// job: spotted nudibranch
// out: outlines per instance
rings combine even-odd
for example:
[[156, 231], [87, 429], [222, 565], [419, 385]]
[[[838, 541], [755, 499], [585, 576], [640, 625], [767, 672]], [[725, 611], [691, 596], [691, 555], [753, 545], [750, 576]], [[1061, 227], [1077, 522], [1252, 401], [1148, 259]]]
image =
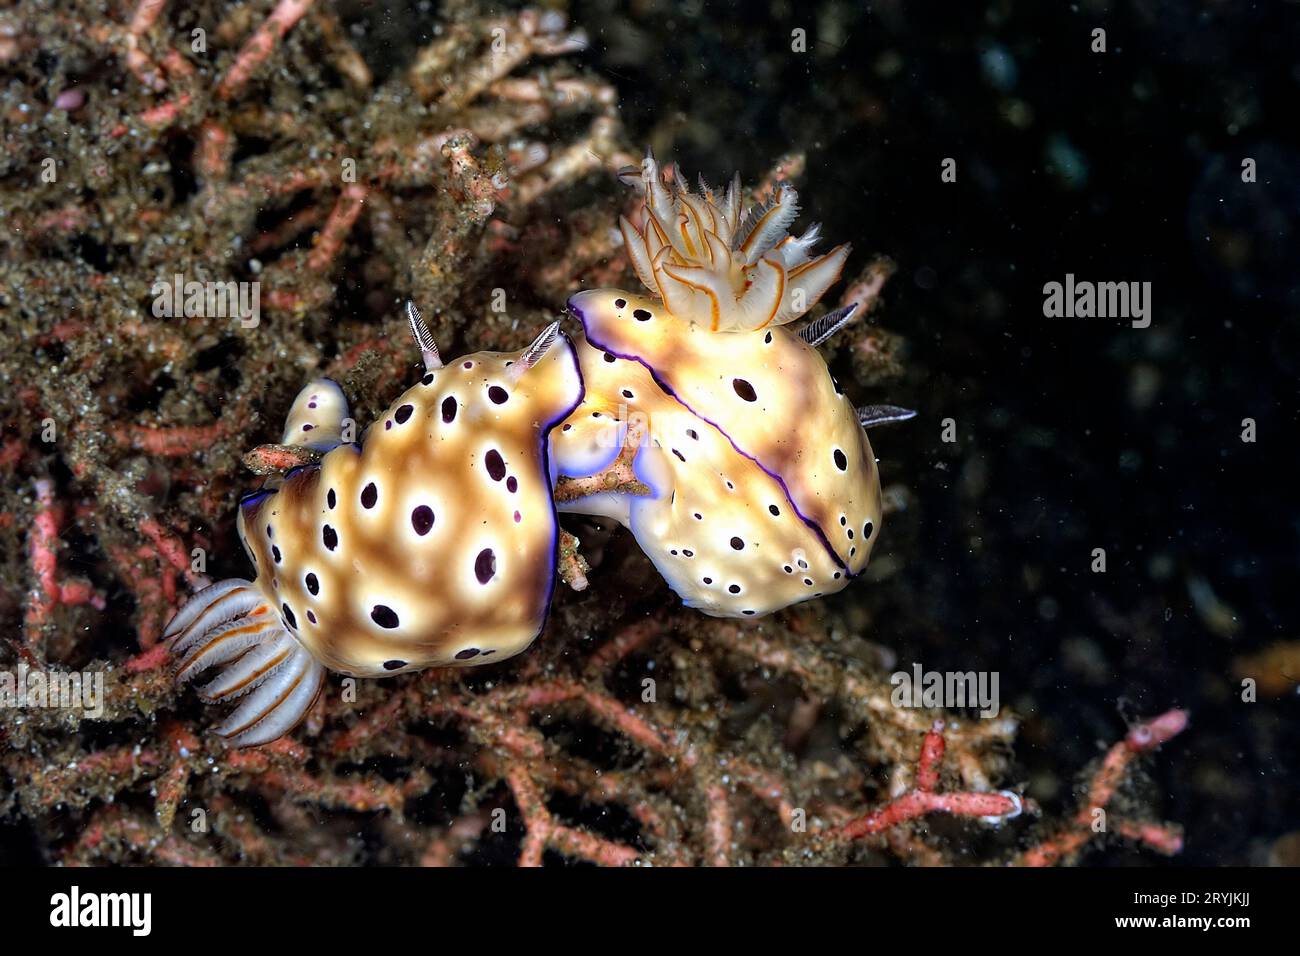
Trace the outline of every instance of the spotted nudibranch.
[[211, 668], [222, 668], [198, 693], [210, 702], [244, 699], [215, 731], [240, 747], [269, 742], [296, 726], [320, 693], [326, 669], [353, 676], [375, 677], [439, 666], [465, 666], [503, 659], [526, 649], [543, 627], [554, 588], [558, 538], [548, 435], [583, 399], [583, 382], [573, 345], [554, 323], [521, 353], [478, 352], [443, 366], [429, 333], [412, 305], [410, 320], [428, 373], [393, 403], [356, 444], [342, 442], [347, 401], [336, 383], [318, 378], [301, 391], [289, 413], [282, 442], [324, 451], [317, 464], [297, 468], [241, 499], [236, 526], [257, 572], [255, 581], [226, 580], [199, 591], [165, 629], [180, 682]]
[[639, 278], [656, 299], [620, 290], [580, 291], [567, 304], [585, 330], [577, 345], [587, 397], [554, 438], [553, 449], [561, 474], [575, 477], [596, 472], [618, 456], [632, 422], [646, 433], [633, 459], [637, 476], [651, 489], [648, 497], [606, 492], [567, 502], [561, 509], [612, 517], [628, 526], [644, 551], [685, 604], [715, 616], [756, 616], [839, 590], [864, 570], [881, 525], [881, 487], [865, 426], [911, 416], [888, 405], [856, 410], [834, 379], [816, 347], [851, 319], [853, 307], [831, 312], [794, 334], [786, 326], [807, 312], [838, 278], [849, 253], [847, 244], [816, 257], [817, 225], [796, 239], [786, 231], [798, 214], [797, 193], [785, 184], [742, 217], [738, 177], [721, 197], [703, 183], [694, 193], [677, 174], [666, 184], [652, 156], [638, 170], [624, 171], [645, 196], [642, 226], [620, 219], [626, 250]]

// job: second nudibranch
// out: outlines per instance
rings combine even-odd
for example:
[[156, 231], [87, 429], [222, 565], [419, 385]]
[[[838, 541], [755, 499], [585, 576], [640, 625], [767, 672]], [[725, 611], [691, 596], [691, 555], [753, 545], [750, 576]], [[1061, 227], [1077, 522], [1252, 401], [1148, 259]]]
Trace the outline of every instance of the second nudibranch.
[[852, 307], [830, 313], [796, 333], [786, 327], [813, 306], [841, 274], [848, 246], [815, 257], [816, 225], [797, 239], [786, 232], [798, 212], [796, 192], [786, 184], [742, 218], [738, 181], [721, 197], [704, 185], [694, 193], [676, 176], [666, 185], [652, 157], [644, 160], [637, 183], [645, 197], [642, 226], [620, 221], [629, 259], [653, 298], [615, 289], [580, 292], [568, 304], [585, 329], [577, 347], [587, 389], [585, 401], [555, 434], [554, 450], [562, 474], [591, 475], [618, 456], [631, 423], [644, 435], [634, 460], [637, 476], [651, 489], [648, 497], [608, 492], [567, 503], [563, 509], [612, 517], [628, 526], [649, 558], [687, 605], [717, 616], [756, 616], [840, 590], [864, 569], [879, 534], [882, 510], [879, 471], [864, 426], [910, 414], [890, 407], [857, 410], [834, 380], [817, 346], [852, 317]]
[[237, 530], [257, 573], [254, 580], [225, 580], [193, 596], [166, 629], [182, 683], [213, 667], [218, 673], [198, 691], [208, 701], [243, 700], [216, 731], [238, 745], [263, 744], [287, 732], [304, 716], [321, 690], [326, 669], [353, 676], [376, 677], [440, 666], [465, 666], [504, 659], [526, 648], [543, 628], [555, 584], [558, 536], [548, 435], [582, 400], [583, 383], [574, 348], [555, 323], [521, 353], [476, 352], [443, 366], [426, 327], [411, 307], [411, 325], [425, 357], [426, 375], [389, 407], [356, 444], [342, 442], [347, 403], [337, 384], [320, 378], [303, 389], [289, 412], [283, 441], [324, 452], [318, 463], [295, 469], [240, 501]]

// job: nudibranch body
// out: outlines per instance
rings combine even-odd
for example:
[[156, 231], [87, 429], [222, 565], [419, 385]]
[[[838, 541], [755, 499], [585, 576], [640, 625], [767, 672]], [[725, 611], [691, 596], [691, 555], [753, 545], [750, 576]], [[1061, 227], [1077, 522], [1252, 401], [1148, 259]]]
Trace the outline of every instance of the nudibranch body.
[[195, 595], [166, 630], [182, 682], [211, 667], [224, 667], [199, 693], [211, 702], [246, 697], [216, 732], [243, 746], [267, 742], [290, 730], [315, 701], [327, 669], [354, 676], [375, 677], [432, 667], [472, 665], [506, 658], [528, 647], [544, 624], [554, 586], [558, 533], [549, 450], [550, 430], [572, 412], [583, 396], [582, 378], [573, 347], [554, 324], [522, 353], [476, 353], [443, 366], [416, 312], [411, 321], [425, 354], [428, 375], [394, 402], [356, 444], [341, 442], [347, 405], [339, 387], [325, 379], [312, 382], [300, 393], [288, 416], [283, 442], [325, 450], [318, 464], [295, 469], [240, 502], [238, 532], [257, 571], [255, 581], [224, 581]]
[[646, 197], [643, 227], [620, 221], [631, 262], [656, 300], [619, 290], [586, 291], [570, 298], [569, 309], [583, 324], [585, 339], [576, 345], [587, 384], [587, 398], [555, 437], [555, 454], [562, 474], [589, 473], [617, 454], [629, 421], [640, 422], [646, 437], [634, 460], [637, 474], [652, 490], [649, 497], [607, 494], [572, 501], [565, 509], [616, 517], [628, 526], [650, 559], [687, 604], [717, 616], [754, 616], [839, 590], [864, 569], [879, 532], [881, 512], [880, 478], [862, 417], [833, 379], [816, 346], [851, 317], [852, 308], [831, 313], [796, 334], [785, 327], [813, 306], [839, 275], [849, 250], [844, 245], [823, 256], [812, 256], [817, 226], [795, 239], [785, 232], [797, 214], [797, 196], [787, 185], [741, 219], [738, 182], [720, 200], [706, 185], [694, 194], [677, 177], [666, 187], [652, 158], [641, 167], [640, 185]]

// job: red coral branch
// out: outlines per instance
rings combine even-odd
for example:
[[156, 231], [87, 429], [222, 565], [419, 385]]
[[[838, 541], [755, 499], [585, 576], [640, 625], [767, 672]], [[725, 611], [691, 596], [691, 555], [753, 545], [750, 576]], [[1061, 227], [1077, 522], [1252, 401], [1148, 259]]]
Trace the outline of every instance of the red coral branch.
[[37, 587], [29, 594], [26, 621], [26, 638], [28, 647], [38, 658], [43, 656], [43, 639], [41, 628], [47, 623], [58, 600], [57, 567], [58, 518], [55, 512], [52, 483], [46, 478], [36, 482], [37, 510], [29, 540], [29, 558]]
[[24, 627], [27, 647], [38, 660], [44, 657], [44, 630], [50, 623], [56, 606], [89, 605], [101, 611], [107, 606], [102, 595], [88, 582], [78, 579], [63, 582], [59, 580], [57, 552], [59, 542], [60, 510], [55, 500], [53, 485], [49, 479], [40, 479], [35, 484], [37, 509], [33, 517], [28, 546], [29, 560], [35, 585], [28, 595]]
[[368, 191], [365, 185], [353, 182], [343, 189], [318, 237], [316, 245], [307, 259], [307, 267], [314, 272], [320, 273], [326, 271], [338, 253], [351, 229], [362, 210]]
[[150, 31], [167, 5], [167, 0], [139, 0], [128, 27], [126, 38], [127, 47], [126, 62], [128, 67], [141, 83], [155, 91], [166, 90], [166, 83], [157, 65], [140, 47], [141, 38]]
[[540, 792], [521, 766], [507, 769], [506, 778], [524, 820], [526, 832], [519, 858], [519, 866], [540, 867], [544, 850], [551, 846], [566, 854], [606, 866], [621, 866], [636, 862], [637, 854], [633, 849], [558, 823], [546, 807]]
[[217, 96], [224, 100], [231, 100], [240, 93], [258, 67], [269, 58], [281, 40], [297, 22], [312, 7], [314, 0], [279, 0], [273, 11], [244, 44], [227, 74], [217, 87]]
[[225, 434], [229, 426], [223, 420], [211, 425], [159, 427], [138, 425], [116, 425], [112, 433], [115, 440], [125, 446], [158, 456], [179, 457], [200, 453], [210, 448], [214, 442]]
[[938, 785], [940, 768], [946, 748], [942, 721], [937, 721], [923, 739], [915, 775], [915, 788], [878, 809], [850, 821], [831, 833], [831, 837], [851, 840], [879, 833], [911, 820], [933, 813], [942, 813], [954, 816], [983, 818], [991, 822], [1001, 822], [1018, 816], [1024, 807], [1022, 798], [1008, 791], [997, 793], [963, 792], [935, 793], [934, 789]]
[[202, 576], [193, 570], [189, 553], [183, 544], [173, 535], [167, 531], [153, 518], [149, 517], [140, 521], [140, 530], [154, 545], [160, 556], [176, 570], [183, 574], [192, 585], [202, 580]]
[[197, 171], [208, 185], [224, 181], [229, 178], [231, 158], [234, 144], [229, 131], [223, 124], [209, 118], [202, 123], [196, 148], [195, 167]]
[[[1188, 723], [1187, 711], [1173, 709], [1148, 721], [1134, 725], [1123, 740], [1113, 745], [1088, 783], [1078, 811], [1062, 830], [1021, 854], [1015, 862], [1027, 866], [1051, 866], [1070, 858], [1100, 832], [1093, 829], [1099, 810], [1103, 812], [1130, 771], [1131, 765], [1139, 755], [1153, 751], [1183, 731]], [[1109, 828], [1122, 836], [1142, 842], [1161, 852], [1176, 853], [1182, 849], [1182, 838], [1178, 828], [1164, 824], [1119, 822]]]
[[936, 720], [931, 730], [924, 736], [916, 773], [916, 790], [924, 792], [931, 792], [938, 786], [939, 774], [945, 751], [945, 741], [943, 735], [944, 723]]

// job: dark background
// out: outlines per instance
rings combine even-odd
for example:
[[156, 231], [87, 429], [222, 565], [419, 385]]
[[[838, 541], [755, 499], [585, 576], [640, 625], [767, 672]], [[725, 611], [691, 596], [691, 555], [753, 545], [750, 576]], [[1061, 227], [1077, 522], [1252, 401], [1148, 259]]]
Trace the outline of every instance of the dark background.
[[[878, 578], [824, 602], [835, 615], [859, 602], [871, 608], [869, 639], [930, 670], [997, 670], [1003, 702], [1024, 718], [1010, 788], [1026, 790], [1054, 819], [1074, 808], [1070, 774], [1094, 760], [1126, 723], [1178, 706], [1190, 709], [1192, 726], [1151, 761], [1137, 795], [1142, 811], [1186, 826], [1186, 848], [1174, 864], [1300, 863], [1296, 681], [1282, 694], [1243, 704], [1234, 663], [1281, 642], [1298, 642], [1300, 515], [1294, 497], [1300, 364], [1300, 143], [1300, 13], [1295, 2], [887, 2], [739, 3], [579, 0], [569, 10], [593, 41], [579, 60], [617, 85], [628, 137], [716, 183], [738, 170], [751, 185], [785, 152], [805, 151], [801, 224], [821, 220], [827, 243], [853, 242], [850, 276], [880, 253], [898, 262], [873, 322], [906, 340], [902, 376], [885, 386], [865, 387], [842, 352], [834, 370], [860, 403], [889, 401], [919, 410], [916, 421], [872, 433], [886, 485], [906, 488], [906, 509], [887, 518], [873, 562]], [[1044, 318], [1042, 286], [1072, 273], [1084, 281], [1151, 281], [1155, 314], [1150, 329], [1132, 329], [1126, 320]], [[423, 41], [439, 3], [359, 3], [383, 62], [401, 58], [384, 50]], [[1086, 864], [1163, 864], [1161, 857], [1117, 844], [1088, 852]], [[1108, 573], [1090, 573], [1091, 550], [1106, 549]], [[957, 159], [957, 183], [940, 182], [942, 158]], [[1258, 183], [1241, 183], [1242, 158], [1256, 159]], [[940, 442], [942, 419], [956, 419], [958, 443]], [[1257, 443], [1239, 440], [1245, 417], [1258, 422]], [[1091, 53], [1092, 29], [1106, 29], [1107, 52]], [[793, 29], [807, 30], [808, 52], [791, 52]]]
[[[1072, 792], [1052, 775], [1087, 762], [1128, 721], [1180, 705], [1191, 710], [1192, 727], [1153, 761], [1146, 796], [1157, 813], [1187, 825], [1183, 864], [1260, 863], [1292, 859], [1300, 812], [1295, 795], [1296, 692], [1242, 704], [1232, 661], [1282, 640], [1296, 641], [1298, 531], [1293, 489], [1297, 424], [1300, 172], [1295, 105], [1300, 89], [1296, 5], [1285, 3], [672, 4], [577, 2], [572, 17], [593, 35], [587, 62], [618, 85], [630, 138], [716, 183], [736, 168], [752, 183], [784, 152], [806, 150], [802, 222], [821, 220], [828, 242], [853, 241], [850, 275], [879, 252], [899, 263], [875, 322], [907, 339], [906, 376], [885, 391], [859, 389], [859, 401], [889, 401], [920, 409], [917, 421], [872, 435], [886, 484], [908, 485], [908, 510], [892, 518], [873, 560], [901, 564], [871, 599], [886, 606], [869, 637], [934, 670], [997, 669], [1003, 698], [1027, 719], [1016, 756], [1030, 793], [1050, 808], [1069, 808]], [[1072, 272], [1079, 280], [1152, 282], [1153, 324], [1142, 331], [1121, 320], [1044, 318], [1042, 285]], [[1089, 862], [1154, 862], [1154, 857], [1115, 846]], [[1108, 573], [1090, 573], [1092, 548], [1106, 548]], [[940, 421], [957, 420], [958, 444], [940, 442]], [[942, 158], [958, 160], [957, 183], [940, 182]], [[808, 54], [790, 52], [793, 28], [807, 30]], [[1244, 417], [1258, 421], [1258, 443], [1240, 441]], [[1241, 183], [1242, 158], [1256, 159], [1258, 182]], [[1107, 53], [1090, 52], [1093, 28], [1106, 29]]]

